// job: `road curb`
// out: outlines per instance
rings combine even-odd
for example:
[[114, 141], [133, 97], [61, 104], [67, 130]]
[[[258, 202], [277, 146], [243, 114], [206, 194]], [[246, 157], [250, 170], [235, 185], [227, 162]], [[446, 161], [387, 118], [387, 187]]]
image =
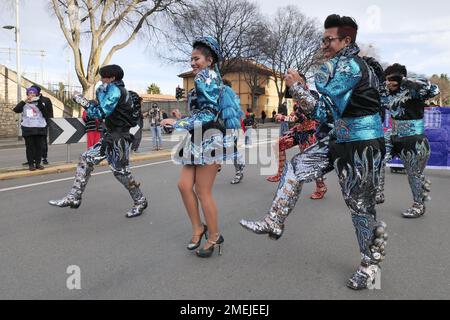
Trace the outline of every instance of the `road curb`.
[[0, 145], [0, 149], [12, 149], [21, 148], [25, 148], [25, 144], [6, 144], [4, 145]]
[[[50, 174], [67, 172], [72, 171], [77, 167], [78, 162], [74, 162], [68, 164], [58, 165], [47, 167], [43, 170], [30, 171], [27, 169], [19, 169], [15, 171], [0, 173], [0, 181], [4, 180], [8, 180], [26, 177], [45, 175]], [[166, 151], [145, 155], [134, 155], [130, 157], [130, 162], [136, 162], [156, 159], [161, 158], [170, 157], [172, 152]], [[102, 161], [98, 166], [106, 166], [108, 165], [106, 161]]]

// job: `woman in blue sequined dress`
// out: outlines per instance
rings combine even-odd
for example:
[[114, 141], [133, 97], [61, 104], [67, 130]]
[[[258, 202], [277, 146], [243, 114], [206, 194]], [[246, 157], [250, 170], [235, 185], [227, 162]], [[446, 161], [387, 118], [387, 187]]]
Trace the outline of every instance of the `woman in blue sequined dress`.
[[[200, 247], [201, 241], [204, 235], [207, 240], [203, 247], [195, 252], [198, 257], [210, 257], [217, 246], [220, 252], [224, 240], [219, 231], [218, 224], [216, 203], [212, 195], [212, 189], [220, 164], [225, 160], [234, 156], [234, 143], [232, 134], [226, 134], [226, 129], [231, 129], [235, 123], [239, 128], [239, 121], [242, 111], [231, 108], [224, 108], [221, 97], [224, 86], [217, 65], [221, 58], [220, 50], [216, 41], [209, 37], [203, 37], [195, 40], [191, 57], [191, 66], [195, 75], [194, 84], [194, 89], [189, 92], [188, 101], [190, 116], [176, 121], [174, 125], [176, 130], [184, 130], [188, 133], [172, 157], [174, 162], [183, 165], [178, 185], [182, 198], [192, 225], [193, 234], [190, 242], [187, 246], [187, 250], [194, 250]], [[200, 205], [203, 212], [206, 224], [202, 222], [200, 215]]]

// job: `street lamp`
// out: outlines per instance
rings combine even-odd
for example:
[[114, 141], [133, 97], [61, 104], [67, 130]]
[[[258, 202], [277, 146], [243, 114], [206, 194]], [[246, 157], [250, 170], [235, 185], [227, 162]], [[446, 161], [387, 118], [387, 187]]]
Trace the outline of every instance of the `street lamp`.
[[[12, 30], [13, 28], [15, 31], [16, 52], [16, 56], [17, 88], [17, 103], [18, 103], [22, 100], [21, 89], [21, 85], [22, 81], [21, 76], [20, 53], [20, 43], [19, 20], [19, 0], [16, 0], [16, 26], [10, 25], [3, 26], [4, 29]], [[21, 128], [21, 114], [19, 114], [18, 137], [19, 141], [20, 140], [22, 135]]]

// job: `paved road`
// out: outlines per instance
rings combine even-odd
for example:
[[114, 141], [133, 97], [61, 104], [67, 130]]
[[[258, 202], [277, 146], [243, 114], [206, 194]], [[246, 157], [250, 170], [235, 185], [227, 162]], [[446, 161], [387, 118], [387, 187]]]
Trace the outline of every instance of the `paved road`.
[[[159, 161], [151, 163], [136, 163], [141, 166], [132, 170], [151, 201], [145, 215], [135, 219], [125, 219], [124, 214], [130, 204], [129, 196], [110, 173], [95, 175], [90, 182], [81, 207], [77, 210], [55, 208], [46, 204], [48, 200], [65, 194], [71, 184], [72, 174], [68, 173], [4, 181], [0, 181], [0, 262], [0, 299], [448, 299], [450, 295], [450, 278], [448, 274], [450, 255], [448, 248], [450, 223], [448, 205], [450, 171], [428, 171], [433, 184], [433, 199], [424, 218], [417, 220], [405, 220], [400, 217], [402, 210], [411, 203], [406, 176], [387, 174], [387, 203], [379, 207], [379, 216], [388, 223], [389, 238], [387, 258], [383, 266], [382, 290], [355, 292], [345, 288], [345, 282], [359, 262], [358, 249], [349, 215], [341, 197], [334, 173], [327, 179], [329, 190], [324, 201], [313, 201], [307, 198], [314, 186], [308, 185], [288, 222], [285, 234], [279, 241], [271, 241], [265, 236], [257, 236], [242, 229], [237, 222], [243, 217], [257, 218], [264, 214], [271, 202], [276, 185], [264, 181], [257, 165], [247, 165], [244, 182], [235, 186], [228, 184], [233, 175], [233, 166], [225, 166], [217, 179], [214, 190], [219, 209], [220, 227], [225, 239], [223, 255], [201, 260], [184, 248], [190, 238], [191, 229], [176, 186], [180, 168], [169, 162]], [[67, 267], [75, 264], [81, 269], [81, 290], [67, 290]], [[66, 181], [50, 182], [68, 177]], [[101, 173], [106, 168], [99, 168], [96, 172]], [[28, 187], [20, 187], [27, 184], [36, 184]], [[13, 190], [6, 189], [19, 186]]]

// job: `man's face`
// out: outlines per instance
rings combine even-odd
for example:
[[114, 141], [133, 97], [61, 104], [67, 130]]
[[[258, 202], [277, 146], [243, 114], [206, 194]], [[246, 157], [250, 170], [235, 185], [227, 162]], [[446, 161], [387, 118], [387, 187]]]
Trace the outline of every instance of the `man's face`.
[[325, 29], [322, 39], [321, 47], [323, 54], [326, 59], [330, 59], [334, 57], [340, 50], [347, 46], [351, 43], [351, 39], [348, 37], [343, 38], [339, 37], [338, 32], [338, 27], [333, 28]]
[[101, 77], [101, 79], [100, 79], [103, 84], [108, 84], [112, 83], [115, 79], [115, 77]]
[[395, 77], [391, 75], [386, 77], [386, 83], [387, 87], [390, 92], [394, 92], [398, 90], [400, 86], [400, 85], [397, 79], [395, 79]]

